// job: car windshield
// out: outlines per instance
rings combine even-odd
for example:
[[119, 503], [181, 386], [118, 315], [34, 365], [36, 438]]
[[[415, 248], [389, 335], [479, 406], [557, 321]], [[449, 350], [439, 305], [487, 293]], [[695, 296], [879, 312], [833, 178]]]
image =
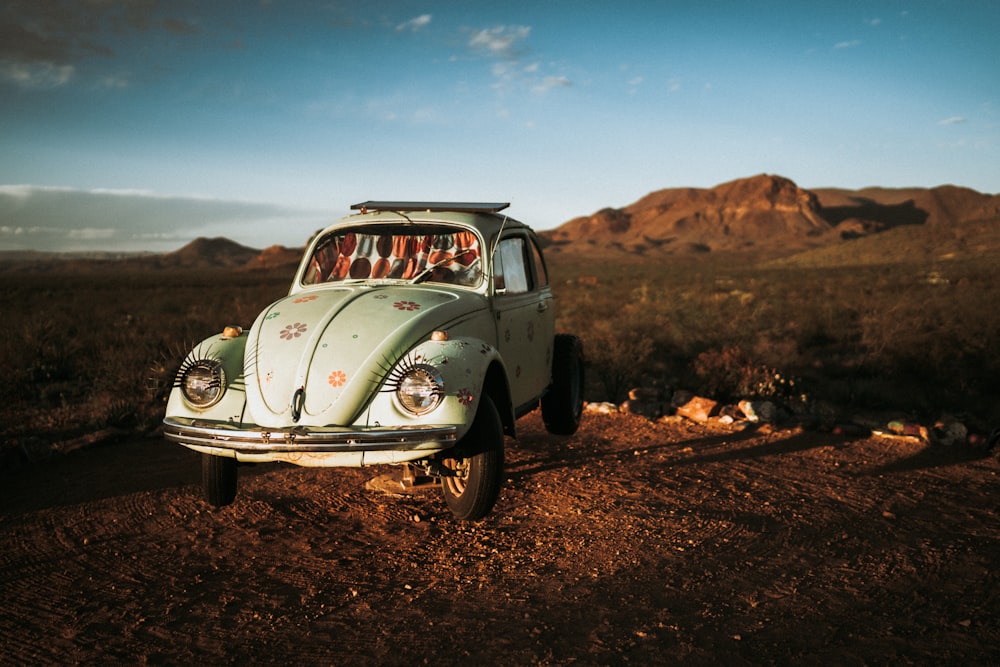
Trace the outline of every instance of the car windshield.
[[337, 229], [326, 234], [316, 245], [303, 281], [304, 285], [351, 280], [402, 280], [418, 282], [423, 281], [474, 287], [480, 284], [483, 273], [479, 239], [472, 231], [441, 225], [407, 225], [373, 226]]

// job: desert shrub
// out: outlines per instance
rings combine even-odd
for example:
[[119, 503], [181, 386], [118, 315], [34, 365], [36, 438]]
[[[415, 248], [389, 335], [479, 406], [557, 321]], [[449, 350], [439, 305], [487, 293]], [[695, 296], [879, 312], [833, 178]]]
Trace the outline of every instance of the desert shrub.
[[644, 383], [644, 376], [653, 355], [654, 345], [652, 338], [637, 329], [600, 323], [583, 333], [582, 337], [589, 372], [600, 384], [603, 389], [603, 399], [617, 402], [621, 401], [632, 386]]
[[181, 359], [193, 343], [232, 323], [248, 325], [261, 308], [286, 292], [289, 276], [238, 272], [177, 272], [123, 273], [110, 271], [80, 274], [0, 274], [0, 310], [4, 315], [4, 336], [0, 337], [0, 361], [8, 381], [0, 385], [0, 437], [12, 438], [46, 429], [52, 437], [71, 437], [74, 432], [113, 425], [150, 428], [160, 423], [165, 392]]
[[736, 346], [726, 346], [720, 349], [713, 348], [698, 355], [692, 362], [692, 371], [698, 379], [698, 389], [718, 398], [732, 400], [744, 398], [756, 398], [777, 400], [783, 403], [800, 403], [806, 400], [802, 390], [801, 382], [787, 375], [777, 368], [761, 363], [754, 357]]
[[[676, 263], [651, 261], [630, 267], [626, 276], [612, 263], [592, 262], [561, 267], [556, 259], [553, 275], [572, 270], [598, 276], [596, 284], [584, 286], [567, 279], [553, 284], [559, 298], [561, 327], [589, 337], [588, 362], [595, 376], [608, 376], [602, 389], [612, 395], [651, 371], [680, 376], [687, 387], [723, 398], [753, 396], [834, 401], [845, 409], [896, 409], [935, 418], [943, 412], [974, 413], [982, 423], [1000, 421], [1000, 310], [993, 307], [1000, 284], [1000, 264], [995, 256], [970, 261], [921, 264], [904, 263], [822, 267], [770, 267], [723, 260]], [[610, 336], [604, 322], [614, 322], [617, 336]]]
[[[696, 262], [630, 259], [624, 271], [620, 262], [578, 261], [557, 254], [548, 258], [560, 330], [582, 336], [588, 370], [587, 400], [619, 400], [634, 385], [681, 386], [725, 398], [761, 397], [793, 399], [806, 393], [810, 400], [832, 402], [847, 409], [884, 408], [936, 417], [948, 410], [984, 427], [1000, 423], [1000, 313], [994, 305], [1000, 284], [1000, 262], [994, 254], [963, 262], [820, 267], [760, 266], [741, 259], [702, 257]], [[177, 365], [193, 345], [230, 323], [248, 327], [263, 307], [288, 292], [289, 272], [258, 272], [204, 271], [67, 274], [0, 274], [0, 311], [3, 315], [0, 358], [6, 382], [0, 385], [0, 436], [9, 440], [46, 430], [55, 438], [110, 425], [151, 428], [158, 424]]]
[[558, 309], [558, 329], [577, 334], [583, 342], [589, 382], [588, 400], [622, 401], [629, 389], [640, 384], [665, 385], [670, 365], [669, 336], [664, 336], [664, 329], [669, 327], [663, 316], [664, 310], [658, 302], [658, 291], [646, 281], [629, 284], [627, 275], [603, 274], [596, 285], [581, 285], [575, 282], [556, 286]]

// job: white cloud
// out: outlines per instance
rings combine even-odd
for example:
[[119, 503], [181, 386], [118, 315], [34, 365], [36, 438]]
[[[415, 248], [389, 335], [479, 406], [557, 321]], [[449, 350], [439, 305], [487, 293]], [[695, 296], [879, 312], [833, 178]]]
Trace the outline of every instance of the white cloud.
[[204, 32], [201, 18], [175, 15], [175, 12], [192, 13], [193, 7], [178, 8], [178, 3], [161, 3], [154, 0], [13, 0], [8, 0], [0, 9], [0, 82], [33, 89], [49, 89], [65, 85], [78, 78], [86, 78], [88, 72], [96, 72], [96, 85], [112, 88], [122, 87], [122, 78], [102, 73], [109, 65], [114, 67], [116, 62], [131, 62], [132, 57], [123, 51], [123, 36], [141, 36], [143, 43], [156, 42], [175, 44], [180, 39], [189, 39]]
[[543, 94], [554, 88], [570, 87], [572, 84], [569, 79], [563, 76], [547, 76], [542, 78], [542, 80], [532, 88], [533, 92]]
[[510, 60], [514, 60], [519, 57], [522, 43], [526, 41], [530, 33], [531, 28], [526, 26], [496, 26], [496, 27], [475, 31], [467, 44], [472, 50], [485, 54], [490, 57]]
[[940, 120], [937, 124], [941, 126], [946, 126], [950, 125], [961, 124], [967, 122], [966, 118], [959, 116], [955, 116]]
[[473, 52], [492, 61], [490, 70], [494, 80], [490, 87], [504, 95], [518, 90], [543, 95], [556, 88], [565, 88], [573, 85], [572, 81], [566, 76], [555, 74], [545, 74], [541, 63], [537, 59], [523, 64], [522, 59], [529, 51], [527, 41], [531, 33], [530, 26], [509, 25], [500, 25], [495, 27], [472, 31], [466, 46]]
[[508, 63], [494, 63], [491, 67], [491, 72], [495, 77], [500, 78], [510, 76], [515, 69], [514, 66]]
[[33, 188], [32, 186], [24, 185], [8, 185], [4, 186], [0, 186], [0, 197], [6, 196], [14, 200], [25, 200], [31, 195]]
[[76, 69], [71, 65], [61, 65], [45, 62], [24, 62], [8, 60], [0, 63], [0, 80], [4, 80], [22, 88], [39, 89], [50, 89], [59, 87], [69, 82], [73, 77]]
[[119, 75], [108, 74], [101, 77], [98, 81], [100, 87], [111, 89], [120, 89], [129, 87], [131, 82], [127, 77]]
[[858, 47], [862, 44], [861, 40], [850, 40], [846, 41], [842, 41], [835, 44], [833, 48], [839, 50]]
[[[25, 249], [48, 251], [107, 250], [172, 250], [199, 236], [224, 236], [253, 247], [263, 247], [277, 243], [300, 244], [317, 228], [333, 218], [329, 212], [310, 211], [276, 204], [196, 197], [171, 196], [136, 190], [92, 190], [24, 185], [1, 185], [0, 193], [0, 250]], [[301, 238], [296, 240], [294, 230], [299, 230]]]
[[424, 28], [430, 24], [432, 20], [432, 15], [428, 14], [422, 14], [422, 15], [412, 18], [400, 24], [396, 28], [397, 31], [402, 32], [407, 31], [412, 32], [416, 32]]
[[82, 228], [68, 231], [67, 235], [70, 239], [86, 241], [101, 241], [115, 238], [115, 230], [110, 228], [97, 229], [91, 228]]

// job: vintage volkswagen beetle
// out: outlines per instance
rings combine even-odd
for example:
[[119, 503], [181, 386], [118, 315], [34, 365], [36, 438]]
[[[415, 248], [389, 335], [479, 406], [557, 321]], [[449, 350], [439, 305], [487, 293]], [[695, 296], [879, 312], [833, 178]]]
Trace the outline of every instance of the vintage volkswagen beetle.
[[321, 231], [309, 244], [287, 296], [265, 308], [247, 332], [234, 325], [200, 343], [181, 363], [166, 411], [164, 436], [202, 454], [202, 480], [207, 501], [218, 507], [234, 501], [237, 487], [237, 462], [283, 461], [303, 466], [352, 467], [386, 464], [413, 466], [425, 475], [439, 478], [448, 507], [460, 519], [480, 519], [493, 508], [503, 480], [504, 435], [515, 437], [515, 419], [539, 407], [549, 432], [572, 435], [581, 417], [583, 372], [580, 341], [573, 335], [554, 333], [553, 299], [543, 258], [534, 233], [524, 224], [499, 213], [508, 205], [370, 201], [351, 207], [358, 212]]

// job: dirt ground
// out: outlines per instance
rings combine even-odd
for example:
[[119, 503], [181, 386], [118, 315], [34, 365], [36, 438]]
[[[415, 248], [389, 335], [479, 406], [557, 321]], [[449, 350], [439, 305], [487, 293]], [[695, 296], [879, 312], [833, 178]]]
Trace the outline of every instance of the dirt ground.
[[927, 447], [917, 442], [777, 429], [723, 431], [691, 423], [655, 424], [624, 415], [590, 416], [572, 439], [548, 436], [535, 414], [519, 421], [520, 439], [507, 442], [507, 483], [493, 514], [478, 523], [453, 521], [437, 490], [398, 496], [365, 489], [366, 482], [390, 469], [322, 470], [280, 465], [240, 467], [240, 494], [233, 506], [214, 510], [200, 499], [198, 456], [159, 438], [132, 438], [88, 447], [51, 462], [2, 473], [0, 493], [0, 664], [495, 664], [514, 665], [707, 664], [995, 664], [1000, 663], [998, 470], [996, 454], [956, 447]]

